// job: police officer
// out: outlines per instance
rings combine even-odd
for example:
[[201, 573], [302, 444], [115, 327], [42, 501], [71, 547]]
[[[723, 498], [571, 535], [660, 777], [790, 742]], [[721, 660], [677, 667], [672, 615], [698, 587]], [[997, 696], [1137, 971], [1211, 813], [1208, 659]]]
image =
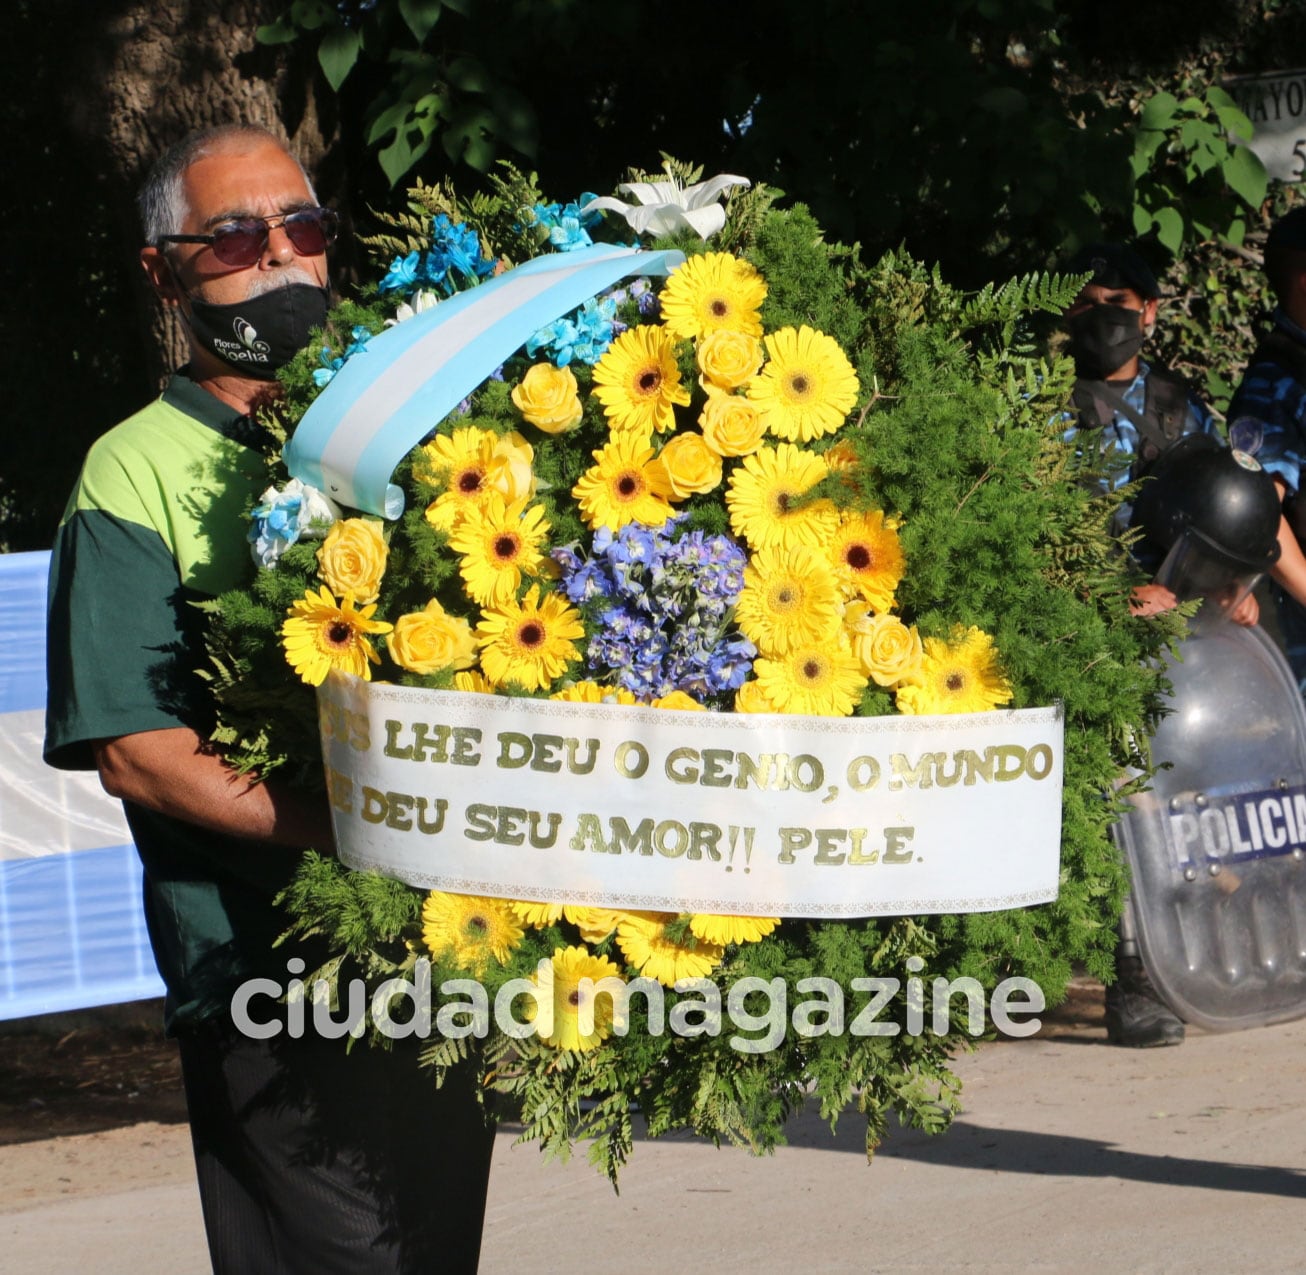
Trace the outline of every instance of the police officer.
[[[1155, 330], [1161, 290], [1153, 273], [1135, 249], [1119, 243], [1092, 243], [1080, 249], [1067, 264], [1067, 273], [1090, 275], [1065, 318], [1077, 374], [1071, 402], [1077, 416], [1067, 435], [1083, 447], [1094, 446], [1106, 465], [1105, 489], [1113, 490], [1143, 477], [1163, 453], [1187, 434], [1214, 434], [1214, 419], [1178, 376], [1141, 358], [1142, 346]], [[1116, 981], [1106, 989], [1107, 1038], [1114, 1044], [1139, 1047], [1179, 1044], [1184, 1038], [1184, 1025], [1157, 994], [1137, 953], [1128, 904], [1116, 955]], [[1152, 615], [1175, 605], [1176, 597], [1162, 584], [1154, 582], [1134, 588], [1130, 610], [1136, 615]], [[1131, 525], [1132, 502], [1123, 502], [1114, 516], [1113, 529], [1121, 533]]]
[[1273, 477], [1285, 504], [1279, 535], [1281, 555], [1272, 573], [1276, 583], [1275, 600], [1287, 659], [1302, 688], [1306, 692], [1306, 560], [1302, 547], [1306, 540], [1306, 501], [1303, 497], [1301, 479], [1306, 450], [1306, 207], [1297, 207], [1280, 218], [1272, 228], [1265, 249], [1265, 273], [1277, 302], [1271, 331], [1261, 339], [1233, 399], [1229, 414], [1231, 444], [1256, 453], [1256, 458]]

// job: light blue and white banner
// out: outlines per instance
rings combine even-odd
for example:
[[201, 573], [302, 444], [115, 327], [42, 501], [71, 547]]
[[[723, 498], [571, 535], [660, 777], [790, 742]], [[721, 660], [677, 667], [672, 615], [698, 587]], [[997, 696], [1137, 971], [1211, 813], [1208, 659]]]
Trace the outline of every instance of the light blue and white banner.
[[290, 475], [327, 493], [338, 503], [393, 520], [403, 511], [403, 494], [389, 480], [399, 462], [470, 393], [541, 328], [567, 314], [622, 279], [638, 275], [665, 275], [685, 260], [680, 251], [647, 251], [602, 244], [534, 259], [444, 301], [371, 338], [364, 349], [349, 358], [307, 410], [283, 455]]
[[143, 916], [141, 867], [119, 804], [102, 791], [97, 774], [57, 771], [42, 762], [45, 698], [45, 625], [48, 552], [0, 555], [0, 1020], [160, 996], [164, 990], [153, 961]]

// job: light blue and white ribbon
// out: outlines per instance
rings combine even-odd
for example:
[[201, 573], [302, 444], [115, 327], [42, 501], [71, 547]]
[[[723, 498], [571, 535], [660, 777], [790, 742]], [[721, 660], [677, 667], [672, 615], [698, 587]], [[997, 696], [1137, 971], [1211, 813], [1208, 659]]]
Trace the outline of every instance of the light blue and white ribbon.
[[685, 259], [678, 250], [644, 251], [610, 245], [595, 245], [574, 251], [535, 258], [374, 336], [363, 350], [347, 360], [303, 416], [283, 455], [290, 474], [347, 506], [394, 520], [403, 511], [403, 493], [389, 481], [397, 465], [449, 412], [540, 329], [627, 276], [667, 274]]

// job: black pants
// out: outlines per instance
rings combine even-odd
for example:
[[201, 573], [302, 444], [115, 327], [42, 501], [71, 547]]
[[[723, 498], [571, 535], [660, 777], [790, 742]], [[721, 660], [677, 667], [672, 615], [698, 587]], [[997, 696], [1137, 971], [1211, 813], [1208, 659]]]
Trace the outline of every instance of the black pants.
[[397, 1041], [389, 1052], [358, 1042], [347, 1055], [343, 1040], [324, 1040], [310, 1033], [299, 1039], [249, 1040], [228, 1026], [184, 1031], [179, 1042], [204, 1219], [215, 1275], [398, 1275], [469, 1275], [477, 1269], [494, 1131], [473, 1095], [471, 1074], [454, 1074], [437, 1090], [433, 1073], [416, 1065], [417, 1041]]

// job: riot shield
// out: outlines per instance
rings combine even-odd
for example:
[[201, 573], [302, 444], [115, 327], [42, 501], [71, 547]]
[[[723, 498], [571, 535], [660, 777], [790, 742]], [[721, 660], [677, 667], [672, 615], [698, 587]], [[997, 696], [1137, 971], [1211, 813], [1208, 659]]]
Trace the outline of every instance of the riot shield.
[[1167, 767], [1156, 773], [1150, 790], [1130, 798], [1130, 810], [1116, 825], [1115, 835], [1132, 871], [1134, 919], [1142, 960], [1159, 993], [1182, 1019], [1215, 1030], [1245, 1028], [1306, 1016], [1306, 713], [1294, 676], [1279, 650], [1261, 630], [1218, 621], [1195, 628], [1167, 672], [1174, 688], [1172, 712], [1162, 721], [1151, 742], [1154, 761]]

